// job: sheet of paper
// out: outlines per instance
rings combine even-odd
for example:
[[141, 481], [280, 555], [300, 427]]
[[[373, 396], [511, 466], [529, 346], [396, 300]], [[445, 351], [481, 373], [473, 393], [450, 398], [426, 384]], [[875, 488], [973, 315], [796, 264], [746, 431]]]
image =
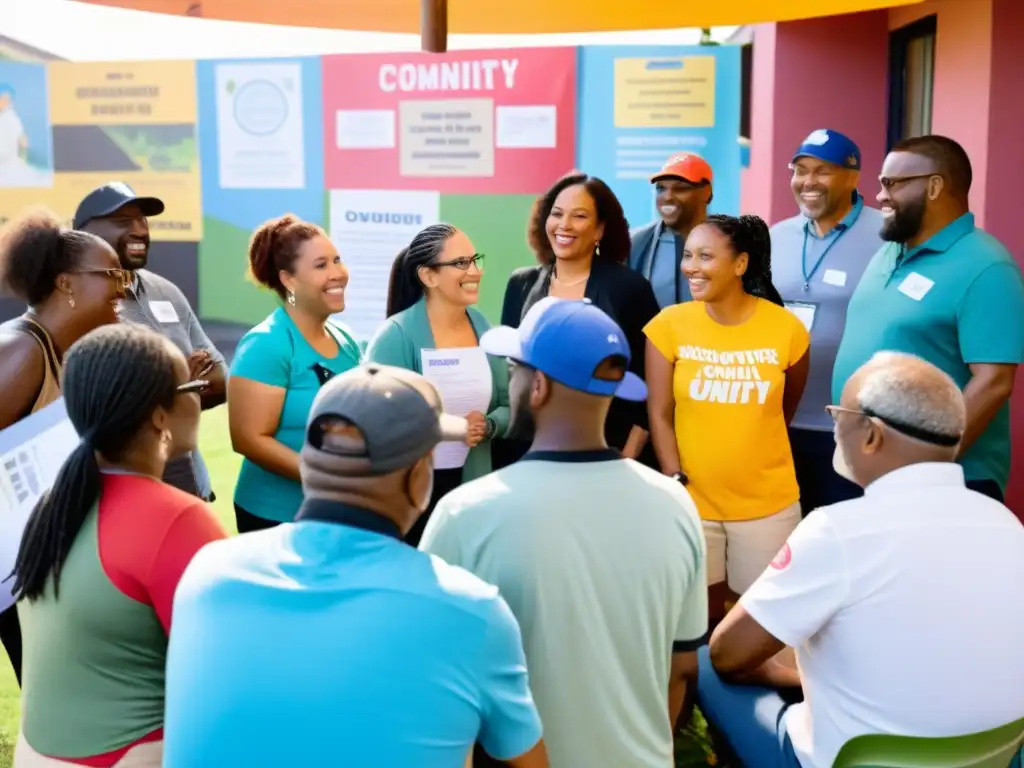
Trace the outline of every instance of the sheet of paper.
[[541, 148], [555, 148], [557, 144], [557, 111], [555, 105], [542, 105], [538, 106], [497, 106], [496, 111], [496, 147], [504, 149]]
[[817, 305], [809, 303], [797, 302], [785, 302], [785, 307], [797, 317], [802, 322], [809, 333], [812, 331]]
[[422, 228], [440, 221], [440, 196], [437, 192], [405, 190], [330, 190], [330, 235], [350, 273], [350, 281], [346, 291], [346, 309], [332, 318], [348, 327], [358, 340], [368, 342], [386, 319], [386, 302], [390, 272], [396, 256]]
[[[486, 414], [492, 395], [493, 381], [486, 354], [479, 347], [448, 349], [421, 349], [422, 374], [439, 390], [445, 413], [463, 417], [474, 411]], [[464, 442], [442, 442], [434, 451], [435, 469], [459, 468], [465, 464], [469, 448]]]
[[[79, 439], [66, 414], [64, 403], [61, 399], [0, 432], [0, 561], [1, 581], [12, 571], [25, 524], [37, 500], [52, 484], [63, 462], [78, 444]], [[11, 593], [12, 579], [0, 583], [0, 612], [14, 603]]]

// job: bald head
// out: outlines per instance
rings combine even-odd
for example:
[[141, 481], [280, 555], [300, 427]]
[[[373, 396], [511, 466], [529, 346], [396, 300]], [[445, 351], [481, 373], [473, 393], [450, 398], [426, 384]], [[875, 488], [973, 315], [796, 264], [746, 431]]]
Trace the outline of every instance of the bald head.
[[961, 391], [950, 377], [933, 365], [915, 356], [892, 352], [883, 352], [877, 354], [851, 377], [844, 388], [836, 425], [837, 450], [843, 460], [835, 466], [848, 468], [852, 480], [863, 486], [892, 471], [911, 464], [926, 462], [945, 462], [955, 460], [966, 422], [965, 405]]

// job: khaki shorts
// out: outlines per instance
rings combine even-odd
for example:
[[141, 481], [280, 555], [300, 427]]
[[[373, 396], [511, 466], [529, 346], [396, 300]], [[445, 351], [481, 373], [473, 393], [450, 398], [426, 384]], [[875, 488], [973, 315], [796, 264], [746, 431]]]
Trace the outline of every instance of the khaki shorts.
[[[154, 741], [140, 744], [132, 748], [115, 764], [114, 768], [162, 768], [163, 741]], [[78, 764], [44, 756], [35, 751], [25, 740], [23, 735], [19, 734], [13, 762], [13, 768], [82, 768]]]
[[760, 519], [738, 522], [702, 521], [707, 545], [707, 577], [709, 586], [725, 581], [733, 592], [742, 595], [762, 573], [782, 547], [801, 520], [801, 505], [797, 502], [777, 513]]

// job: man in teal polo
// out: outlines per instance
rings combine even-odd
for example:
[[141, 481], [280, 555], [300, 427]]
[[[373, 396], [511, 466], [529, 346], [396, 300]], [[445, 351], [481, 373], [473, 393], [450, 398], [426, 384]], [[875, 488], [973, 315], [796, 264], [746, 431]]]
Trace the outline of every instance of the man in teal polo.
[[[897, 144], [884, 160], [877, 199], [883, 215], [881, 238], [886, 241], [868, 266], [850, 301], [845, 329], [835, 363], [832, 388], [833, 403], [838, 403], [843, 387], [854, 371], [880, 350], [893, 350], [917, 355], [948, 373], [963, 390], [967, 409], [967, 425], [958, 456], [970, 488], [1002, 501], [1010, 471], [1010, 428], [1008, 403], [1017, 367], [1024, 359], [1024, 280], [1014, 259], [996, 239], [976, 227], [967, 201], [973, 174], [966, 151], [953, 139], [932, 135], [905, 140]], [[867, 412], [860, 427], [865, 454], [878, 437], [874, 415]], [[842, 471], [843, 461], [836, 461], [837, 470]]]

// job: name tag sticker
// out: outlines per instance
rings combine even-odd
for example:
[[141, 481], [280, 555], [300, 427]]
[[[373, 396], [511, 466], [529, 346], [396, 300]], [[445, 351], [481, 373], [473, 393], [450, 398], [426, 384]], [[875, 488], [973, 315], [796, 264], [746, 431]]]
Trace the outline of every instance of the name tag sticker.
[[823, 282], [828, 285], [839, 287], [845, 287], [847, 280], [847, 274], [843, 271], [831, 269], [827, 269], [823, 276]]
[[933, 281], [915, 272], [908, 275], [898, 287], [899, 291], [910, 298], [916, 301], [921, 301], [934, 285]]
[[809, 303], [797, 302], [785, 302], [785, 307], [799, 319], [805, 327], [809, 334], [812, 330], [816, 313], [817, 305]]
[[167, 324], [180, 322], [179, 317], [173, 305], [170, 301], [162, 300], [154, 300], [149, 302], [150, 309], [155, 318], [161, 323]]

